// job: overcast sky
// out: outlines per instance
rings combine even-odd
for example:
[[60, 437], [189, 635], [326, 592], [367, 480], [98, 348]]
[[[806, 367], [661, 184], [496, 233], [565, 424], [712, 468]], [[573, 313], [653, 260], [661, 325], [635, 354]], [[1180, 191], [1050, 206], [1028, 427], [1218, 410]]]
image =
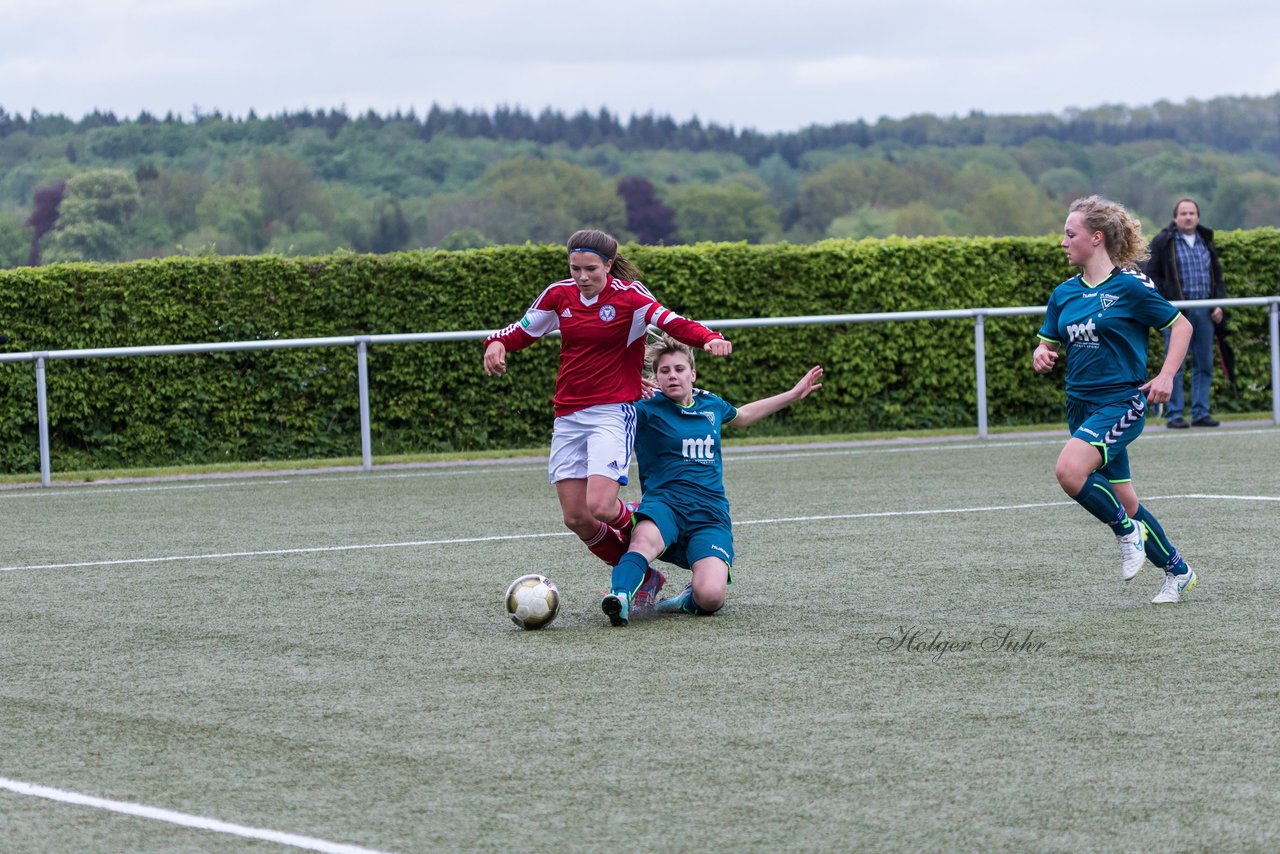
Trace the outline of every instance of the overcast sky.
[[605, 108], [623, 119], [646, 113], [771, 132], [886, 116], [1053, 113], [1108, 104], [1140, 105], [1230, 95], [1269, 95], [1280, 91], [1280, 2], [1246, 0], [1222, 5], [1178, 0], [1044, 3], [1037, 0], [666, 0], [591, 3], [562, 0], [423, 0], [0, 0], [0, 106], [12, 113], [60, 113], [76, 120], [97, 108], [131, 119], [143, 110], [191, 117], [194, 111], [268, 115], [301, 108], [425, 112], [432, 104], [488, 111], [503, 105], [537, 113], [548, 107], [568, 113]]

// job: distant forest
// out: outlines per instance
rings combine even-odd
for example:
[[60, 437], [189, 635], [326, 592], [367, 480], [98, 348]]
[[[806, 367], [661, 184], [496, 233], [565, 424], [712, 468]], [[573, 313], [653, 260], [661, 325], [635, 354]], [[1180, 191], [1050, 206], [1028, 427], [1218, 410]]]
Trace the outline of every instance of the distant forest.
[[1070, 199], [1097, 191], [1128, 204], [1152, 233], [1167, 224], [1174, 199], [1188, 194], [1201, 200], [1204, 223], [1218, 229], [1280, 227], [1280, 98], [1280, 94], [1135, 107], [1105, 106], [1053, 115], [884, 118], [773, 134], [647, 115], [622, 120], [606, 110], [570, 114], [502, 108], [492, 113], [433, 107], [424, 115], [324, 110], [238, 117], [197, 111], [190, 117], [93, 113], [76, 121], [60, 115], [0, 113], [0, 267], [68, 261], [113, 261], [178, 254], [323, 254], [341, 250], [378, 253], [420, 248], [459, 249], [506, 243], [559, 242], [581, 225], [605, 228], [625, 240], [656, 244], [728, 241], [805, 243], [828, 238], [951, 235], [1037, 235], [1057, 232]]

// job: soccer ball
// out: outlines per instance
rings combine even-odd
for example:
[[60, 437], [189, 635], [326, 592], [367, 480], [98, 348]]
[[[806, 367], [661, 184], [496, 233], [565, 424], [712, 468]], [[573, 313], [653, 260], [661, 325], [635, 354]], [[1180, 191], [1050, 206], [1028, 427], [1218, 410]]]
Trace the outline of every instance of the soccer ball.
[[557, 587], [550, 579], [538, 574], [526, 574], [514, 580], [508, 588], [505, 597], [506, 609], [511, 619], [518, 627], [528, 630], [540, 629], [550, 624], [557, 616], [560, 604], [560, 596]]

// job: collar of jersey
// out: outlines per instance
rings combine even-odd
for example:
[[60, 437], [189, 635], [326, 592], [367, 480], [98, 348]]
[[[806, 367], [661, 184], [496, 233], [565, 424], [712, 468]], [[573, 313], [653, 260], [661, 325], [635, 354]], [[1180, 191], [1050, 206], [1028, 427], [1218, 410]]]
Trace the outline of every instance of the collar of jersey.
[[1091, 284], [1084, 279], [1083, 272], [1079, 273], [1077, 277], [1084, 286], [1090, 289], [1099, 288], [1122, 271], [1119, 267], [1113, 267], [1109, 274], [1101, 281], [1096, 284]]
[[698, 396], [704, 392], [696, 387], [692, 389], [690, 402], [687, 406], [669, 398], [673, 404], [677, 405], [679, 408], [687, 410], [696, 408], [698, 401]]

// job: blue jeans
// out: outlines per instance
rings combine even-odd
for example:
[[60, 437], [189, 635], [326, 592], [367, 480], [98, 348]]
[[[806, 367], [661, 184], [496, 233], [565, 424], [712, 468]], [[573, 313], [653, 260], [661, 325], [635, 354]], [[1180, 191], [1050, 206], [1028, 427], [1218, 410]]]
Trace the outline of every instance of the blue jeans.
[[[1214, 324], [1211, 318], [1211, 308], [1189, 308], [1183, 310], [1184, 316], [1191, 322], [1193, 331], [1187, 355], [1191, 360], [1191, 399], [1190, 420], [1195, 421], [1210, 416], [1210, 392], [1213, 376], [1214, 348]], [[1185, 368], [1185, 364], [1180, 366], [1174, 378], [1171, 398], [1165, 406], [1164, 413], [1167, 419], [1182, 417], [1185, 405], [1184, 400], [1183, 379]], [[1164, 331], [1164, 345], [1167, 354], [1170, 338], [1170, 331]]]

